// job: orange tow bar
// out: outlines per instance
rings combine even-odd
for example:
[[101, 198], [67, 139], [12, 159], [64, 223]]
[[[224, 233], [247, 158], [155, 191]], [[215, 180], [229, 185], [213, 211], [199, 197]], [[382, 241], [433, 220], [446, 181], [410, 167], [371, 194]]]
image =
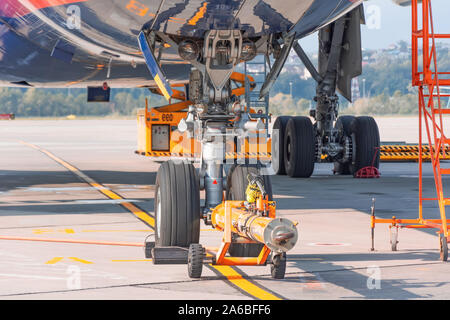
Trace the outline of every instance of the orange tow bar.
[[[275, 207], [276, 205], [274, 201], [268, 201], [266, 195], [266, 199], [258, 198], [255, 204], [247, 204], [242, 201], [225, 201], [214, 209], [212, 213], [212, 224], [218, 230], [224, 232], [222, 243], [213, 260], [213, 264], [222, 265], [265, 265], [267, 259], [271, 251], [280, 254], [293, 248], [297, 242], [298, 236], [296, 226], [291, 220], [280, 218], [275, 218]], [[265, 244], [258, 257], [228, 257], [226, 254], [232, 242], [255, 243]]]
[[[271, 264], [271, 274], [274, 279], [284, 279], [286, 267], [286, 252], [294, 247], [298, 239], [297, 224], [287, 219], [275, 217], [276, 203], [268, 200], [268, 195], [259, 194], [253, 201], [224, 201], [212, 210], [211, 219], [213, 227], [224, 233], [221, 245], [219, 249], [208, 248], [206, 258], [210, 259], [213, 265], [219, 265], [236, 266], [240, 265], [251, 266]], [[189, 249], [188, 262], [188, 271], [191, 278], [200, 278], [205, 251], [200, 244], [192, 244]], [[232, 243], [262, 243], [263, 247], [257, 257], [233, 257], [227, 254]], [[271, 262], [267, 261], [272, 251]]]

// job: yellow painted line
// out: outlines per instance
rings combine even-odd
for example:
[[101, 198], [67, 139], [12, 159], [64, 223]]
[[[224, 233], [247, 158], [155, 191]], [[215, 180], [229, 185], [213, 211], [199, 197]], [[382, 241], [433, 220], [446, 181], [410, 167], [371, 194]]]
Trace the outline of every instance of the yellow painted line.
[[155, 225], [155, 221], [153, 217], [148, 214], [148, 213], [143, 211], [137, 207], [133, 204], [128, 202], [121, 203], [121, 205], [126, 208], [130, 211], [136, 216], [140, 219], [144, 221], [153, 228]]
[[[69, 257], [70, 261], [71, 260], [85, 264], [91, 264], [94, 263], [83, 259], [82, 259], [75, 257]], [[45, 264], [55, 264], [63, 260], [65, 258], [63, 257], [56, 257], [46, 262]]]
[[105, 189], [98, 189], [109, 198], [115, 200], [119, 200], [124, 199], [112, 191]]
[[69, 257], [70, 260], [71, 258], [71, 260], [85, 264], [92, 264], [94, 263], [83, 259], [82, 259], [75, 257]]
[[72, 229], [60, 229], [56, 230], [52, 229], [33, 229], [33, 233], [35, 234], [39, 234], [56, 233], [61, 233], [72, 234], [76, 232]]
[[[35, 145], [28, 143], [24, 141], [19, 141], [20, 143], [39, 151], [43, 153], [79, 177], [84, 181], [102, 193], [109, 198], [115, 200], [125, 200], [124, 198], [112, 191], [106, 188], [82, 172], [78, 169], [67, 162], [59, 158], [50, 152]], [[154, 228], [155, 224], [154, 218], [131, 203], [127, 202], [124, 202], [119, 204], [124, 207], [134, 214], [137, 217], [146, 223], [151, 227]]]
[[256, 298], [262, 300], [282, 300], [281, 298], [276, 296], [253, 283], [244, 278], [241, 274], [229, 266], [224, 266], [210, 265], [215, 269], [227, 278], [227, 280], [237, 287], [243, 291]]
[[153, 260], [151, 259], [137, 259], [133, 260], [110, 260], [113, 262], [150, 262]]
[[53, 264], [57, 263], [63, 259], [63, 257], [56, 257], [46, 262], [45, 264]]

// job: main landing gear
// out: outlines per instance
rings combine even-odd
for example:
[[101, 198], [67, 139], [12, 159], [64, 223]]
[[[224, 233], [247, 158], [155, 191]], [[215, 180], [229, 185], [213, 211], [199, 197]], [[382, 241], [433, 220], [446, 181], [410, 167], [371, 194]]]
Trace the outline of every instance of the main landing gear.
[[380, 141], [378, 127], [373, 117], [363, 116], [358, 117], [352, 116], [339, 116], [333, 129], [335, 143], [323, 143], [321, 136], [317, 134], [316, 127], [308, 117], [293, 117], [283, 116], [276, 119], [273, 129], [279, 132], [273, 133], [272, 152], [272, 168], [277, 175], [289, 175], [290, 177], [307, 178], [311, 176], [314, 170], [315, 163], [326, 162], [331, 162], [335, 165], [332, 173], [342, 175], [351, 175], [355, 176], [360, 169], [372, 166], [378, 169], [380, 161], [379, 149]]
[[308, 178], [312, 175], [315, 162], [329, 162], [334, 163], [334, 173], [344, 175], [352, 175], [357, 176], [358, 171], [367, 167], [379, 168], [379, 153], [380, 139], [377, 125], [374, 119], [370, 117], [338, 116], [339, 106], [339, 99], [336, 93], [338, 90], [346, 99], [351, 100], [351, 79], [361, 74], [361, 60], [360, 24], [362, 13], [359, 7], [319, 32], [319, 67], [317, 71], [299, 44], [294, 42], [293, 48], [316, 82], [315, 109], [311, 110], [310, 115], [316, 122], [312, 123], [309, 117], [293, 117], [281, 116], [276, 119], [273, 127], [272, 158], [272, 168], [275, 173], [281, 175], [286, 174], [292, 177]]

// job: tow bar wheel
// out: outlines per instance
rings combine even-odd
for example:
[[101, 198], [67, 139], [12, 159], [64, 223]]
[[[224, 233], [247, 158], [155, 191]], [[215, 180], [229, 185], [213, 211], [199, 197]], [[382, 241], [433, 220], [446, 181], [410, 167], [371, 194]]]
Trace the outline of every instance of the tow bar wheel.
[[188, 274], [190, 278], [200, 278], [202, 273], [203, 263], [204, 254], [205, 254], [204, 250], [201, 244], [192, 244], [189, 246], [188, 257]]
[[199, 242], [200, 230], [200, 200], [199, 181], [194, 167], [191, 163], [181, 162], [175, 162], [170, 160], [162, 164], [158, 171], [156, 179], [154, 209], [156, 221], [155, 239], [156, 245], [162, 247], [175, 246], [188, 248], [190, 244]]
[[271, 274], [272, 278], [277, 279], [284, 279], [285, 275], [287, 258], [286, 260], [286, 253], [283, 252], [283, 253], [275, 255], [274, 256], [272, 260], [271, 269]]
[[439, 237], [440, 239], [440, 260], [443, 261], [447, 261], [448, 259], [448, 246], [447, 237], [446, 237], [442, 234], [441, 233]]
[[390, 226], [390, 238], [391, 250], [393, 251], [397, 251], [398, 239], [398, 226]]

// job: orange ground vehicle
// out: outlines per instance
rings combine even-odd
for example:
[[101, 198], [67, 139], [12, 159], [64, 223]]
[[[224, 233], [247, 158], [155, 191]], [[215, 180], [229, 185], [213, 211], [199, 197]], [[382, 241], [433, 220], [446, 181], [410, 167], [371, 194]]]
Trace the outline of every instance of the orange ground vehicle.
[[[145, 156], [157, 158], [159, 160], [164, 160], [169, 158], [181, 158], [193, 160], [200, 160], [201, 150], [201, 143], [189, 136], [187, 132], [182, 133], [178, 130], [178, 125], [182, 119], [186, 118], [188, 114], [187, 107], [193, 103], [187, 99], [187, 93], [175, 87], [173, 89], [174, 94], [172, 98], [180, 101], [160, 107], [140, 109], [138, 112], [138, 148], [136, 153]], [[258, 161], [270, 162], [271, 139], [267, 133], [268, 123], [264, 123], [264, 126], [254, 131], [254, 135], [246, 137], [241, 143], [233, 143], [233, 141], [228, 141], [225, 152], [225, 156], [231, 163], [239, 159], [242, 163], [247, 159], [254, 159]], [[241, 96], [245, 94], [245, 74], [234, 72], [230, 79], [240, 85], [231, 92], [237, 97]], [[254, 79], [248, 75], [248, 86], [251, 91], [254, 86]], [[251, 109], [250, 114], [258, 115], [256, 110]], [[151, 91], [162, 95], [158, 88]], [[256, 123], [261, 118], [256, 118], [249, 121]]]

